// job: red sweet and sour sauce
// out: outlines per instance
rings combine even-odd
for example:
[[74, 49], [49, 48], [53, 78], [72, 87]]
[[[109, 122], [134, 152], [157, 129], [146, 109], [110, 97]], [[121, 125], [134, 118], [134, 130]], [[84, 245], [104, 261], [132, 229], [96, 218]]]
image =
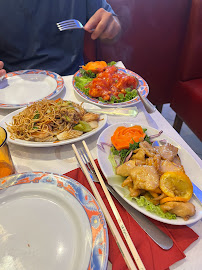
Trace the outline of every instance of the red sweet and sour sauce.
[[117, 67], [113, 66], [107, 66], [103, 71], [98, 73], [96, 77], [87, 85], [86, 84], [86, 88], [89, 88], [89, 95], [96, 98], [101, 97], [104, 99], [102, 100], [109, 101], [111, 98], [111, 96], [116, 96], [119, 100], [119, 95], [120, 93], [124, 95], [125, 97], [126, 92], [126, 88], [136, 89], [137, 85], [137, 81], [135, 77], [133, 76], [128, 75], [125, 73], [121, 71], [119, 71]]

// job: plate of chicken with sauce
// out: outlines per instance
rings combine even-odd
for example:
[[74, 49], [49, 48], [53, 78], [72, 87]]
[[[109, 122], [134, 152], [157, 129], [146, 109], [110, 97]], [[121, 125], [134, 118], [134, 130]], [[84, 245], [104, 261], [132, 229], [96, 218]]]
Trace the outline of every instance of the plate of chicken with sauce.
[[104, 61], [97, 61], [93, 62], [89, 62], [73, 75], [73, 85], [76, 93], [85, 100], [96, 105], [103, 107], [120, 107], [131, 106], [141, 101], [137, 93], [137, 88], [145, 98], [149, 93], [149, 88], [147, 82], [140, 76], [134, 72], [124, 68], [117, 67], [115, 62], [108, 63], [108, 64]]
[[[193, 192], [192, 182], [199, 186], [199, 182], [197, 183], [201, 177], [201, 168], [191, 155], [181, 146], [163, 132], [148, 126], [134, 125], [134, 123], [117, 123], [106, 128], [100, 135], [97, 142], [98, 161], [101, 168], [110, 185], [122, 196], [124, 200], [136, 209], [147, 216], [154, 219], [168, 224], [179, 225], [186, 225], [194, 223], [202, 218], [202, 209], [197, 200], [192, 196]], [[154, 138], [163, 143], [157, 146], [151, 143]]]

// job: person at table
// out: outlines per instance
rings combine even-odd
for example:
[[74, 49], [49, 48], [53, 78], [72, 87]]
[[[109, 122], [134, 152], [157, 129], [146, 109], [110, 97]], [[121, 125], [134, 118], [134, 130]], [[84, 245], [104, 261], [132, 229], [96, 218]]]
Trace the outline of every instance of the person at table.
[[[83, 63], [84, 31], [90, 32], [93, 40], [97, 39], [114, 41], [119, 35], [121, 31], [120, 23], [110, 5], [104, 0], [41, 0], [43, 1], [35, 0], [20, 0], [16, 1], [10, 0], [1, 1], [0, 15], [1, 21], [0, 34], [0, 60], [4, 61], [4, 69], [8, 72], [12, 71], [28, 69], [41, 69], [53, 71], [61, 75], [69, 75], [75, 73]], [[57, 28], [56, 23], [69, 19], [78, 19], [84, 26], [85, 31], [81, 29], [68, 30], [61, 32]], [[5, 73], [2, 69], [0, 75]], [[3, 68], [1, 61], [0, 69]]]
[[1, 60], [0, 62], [0, 78], [3, 77], [6, 73], [5, 69], [3, 69], [4, 64]]

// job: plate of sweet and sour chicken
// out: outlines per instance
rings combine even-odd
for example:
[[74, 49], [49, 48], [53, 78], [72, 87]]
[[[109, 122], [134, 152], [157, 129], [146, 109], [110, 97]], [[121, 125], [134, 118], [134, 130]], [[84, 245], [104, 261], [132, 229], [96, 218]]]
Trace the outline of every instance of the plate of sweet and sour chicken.
[[[196, 198], [193, 195], [193, 187], [192, 182], [199, 186], [199, 182], [197, 182], [201, 177], [201, 168], [191, 155], [181, 146], [162, 131], [157, 130], [149, 126], [137, 125], [133, 123], [117, 123], [106, 128], [100, 135], [97, 143], [98, 161], [101, 168], [110, 185], [132, 206], [144, 214], [154, 219], [168, 224], [179, 225], [187, 225], [196, 222], [202, 218], [202, 209]], [[151, 141], [157, 140], [161, 143], [157, 146]]]
[[74, 74], [73, 79], [73, 84], [75, 92], [82, 98], [90, 103], [92, 103], [101, 107], [111, 107], [115, 108], [118, 107], [132, 106], [141, 101], [138, 95], [137, 90], [146, 98], [149, 93], [149, 87], [147, 83], [141, 76], [134, 72], [125, 68], [121, 68], [116, 66], [116, 62], [113, 61], [107, 64], [105, 61], [96, 61], [94, 62], [90, 62], [83, 66]]

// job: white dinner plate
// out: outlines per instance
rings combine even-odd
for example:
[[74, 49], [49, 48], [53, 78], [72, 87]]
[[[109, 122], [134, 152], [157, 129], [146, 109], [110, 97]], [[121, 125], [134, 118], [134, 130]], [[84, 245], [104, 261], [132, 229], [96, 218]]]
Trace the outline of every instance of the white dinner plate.
[[[168, 224], [179, 225], [186, 225], [191, 224], [198, 221], [202, 218], [202, 208], [193, 196], [190, 201], [195, 205], [196, 209], [196, 214], [187, 221], [179, 217], [174, 220], [165, 219], [153, 214], [142, 207], [138, 206], [135, 200], [130, 200], [125, 197], [128, 192], [127, 187], [123, 188], [120, 183], [114, 182], [110, 182], [114, 188], [129, 204], [142, 213], [154, 219]], [[110, 161], [108, 160], [110, 148], [110, 146], [101, 143], [111, 144], [111, 137], [118, 126], [134, 126], [134, 123], [118, 123], [113, 125], [112, 125], [105, 129], [100, 135], [97, 142], [98, 148], [97, 146], [98, 160], [99, 164], [106, 178], [113, 176], [114, 174]], [[194, 183], [200, 188], [201, 183], [202, 179], [202, 172], [200, 167], [191, 155], [181, 146], [176, 142], [170, 138], [164, 132], [157, 138], [158, 140], [165, 139], [179, 149], [178, 153], [180, 157], [181, 161], [186, 173], [189, 177], [193, 183]], [[156, 134], [160, 131], [148, 126], [142, 125], [143, 128], [147, 128], [147, 134], [150, 135]]]
[[[18, 139], [14, 139], [14, 140], [10, 138], [10, 134], [8, 130], [7, 129], [7, 125], [5, 124], [11, 124], [12, 122], [12, 117], [20, 112], [26, 108], [22, 108], [20, 109], [15, 111], [9, 114], [3, 118], [0, 122], [0, 126], [4, 127], [7, 131], [8, 135], [7, 140], [11, 143], [18, 145], [30, 147], [49, 147], [63, 145], [71, 143], [74, 143], [78, 141], [83, 140], [93, 135], [102, 129], [105, 125], [107, 121], [107, 116], [105, 115], [103, 115], [100, 117], [101, 119], [98, 124], [98, 127], [89, 132], [85, 133], [80, 136], [79, 137], [67, 140], [60, 141], [54, 142], [38, 142], [22, 140]], [[87, 103], [83, 103], [83, 107], [86, 109], [98, 109], [99, 107], [92, 104]]]
[[[75, 85], [75, 77], [81, 76], [81, 75], [80, 71], [78, 71], [74, 74], [73, 79], [73, 84], [75, 92], [82, 98], [88, 102], [95, 104], [101, 107], [113, 107], [111, 108], [121, 107], [132, 106], [140, 102], [140, 99], [138, 95], [134, 98], [131, 100], [124, 102], [111, 104], [111, 103], [104, 102], [97, 100], [99, 99], [93, 98], [88, 96], [78, 88]], [[146, 81], [140, 76], [136, 73], [127, 69], [119, 67], [118, 66], [118, 70], [127, 74], [131, 76], [133, 76], [137, 78], [139, 83], [138, 88], [143, 97], [147, 97], [147, 96], [149, 93], [149, 87]]]
[[63, 78], [59, 75], [53, 72], [44, 70], [30, 69], [32, 70], [23, 70], [7, 73], [2, 81], [0, 81], [0, 108], [7, 109], [11, 109], [24, 107], [31, 104], [36, 101], [41, 100], [45, 98], [47, 99], [51, 99], [57, 95], [62, 91], [64, 87], [64, 83]]
[[5, 270], [61, 270], [105, 270], [107, 265], [108, 257], [108, 236], [106, 223], [102, 212], [94, 197], [86, 188], [73, 179], [49, 173], [35, 172], [27, 173], [17, 174], [13, 180], [15, 180], [14, 185], [0, 192], [0, 215], [1, 219], [0, 226], [0, 269]]

